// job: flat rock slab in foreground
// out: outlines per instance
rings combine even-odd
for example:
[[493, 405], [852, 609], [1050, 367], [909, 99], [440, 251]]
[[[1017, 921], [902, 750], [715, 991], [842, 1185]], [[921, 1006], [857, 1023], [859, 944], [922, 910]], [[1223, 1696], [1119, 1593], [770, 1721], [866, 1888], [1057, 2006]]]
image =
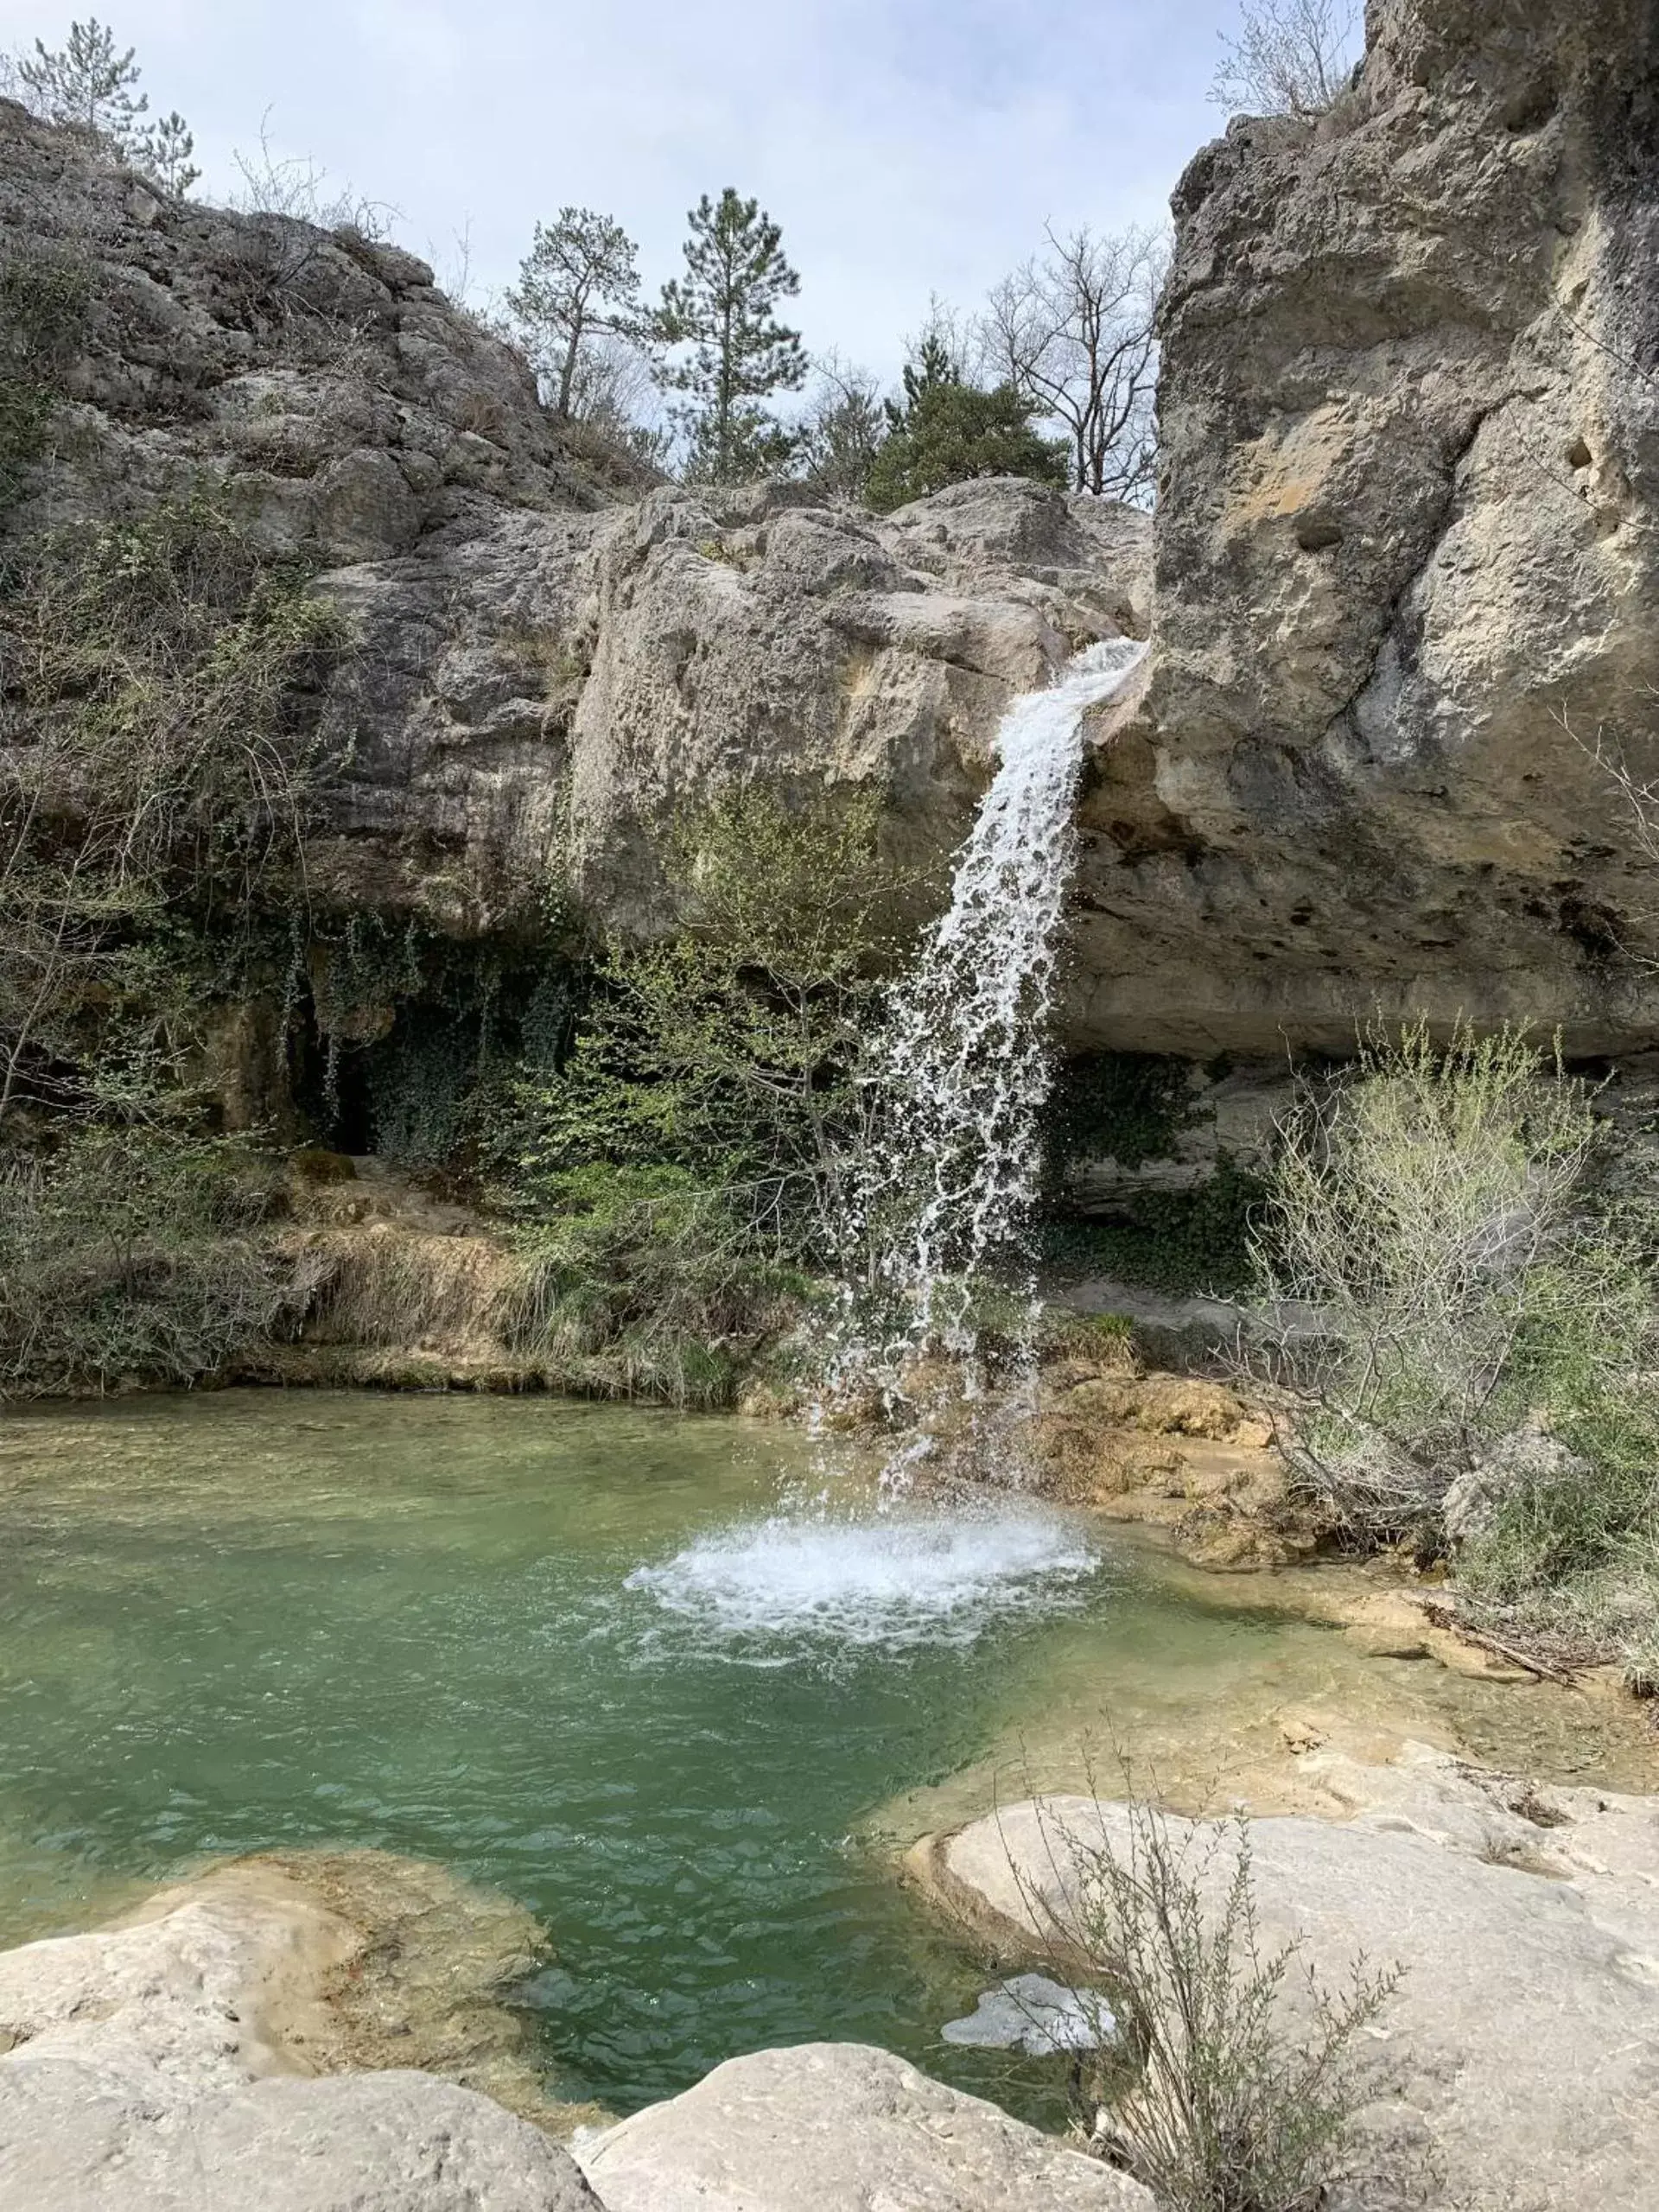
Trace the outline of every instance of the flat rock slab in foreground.
[[309, 2076], [297, 2051], [321, 2038], [320, 1993], [330, 1972], [354, 1955], [359, 1934], [291, 1879], [232, 1867], [161, 1901], [162, 1910], [130, 1926], [29, 1944], [0, 1956], [0, 2206], [19, 2212], [596, 2212], [594, 2198], [570, 2158], [539, 2130], [484, 2096], [418, 2070]]
[[1153, 2198], [1141, 2185], [1010, 2118], [997, 2107], [936, 2082], [892, 2054], [866, 2045], [828, 2044], [764, 2051], [726, 2063], [684, 2094], [634, 2114], [582, 2152], [582, 2164], [609, 2212], [1153, 2212]]
[[[1406, 1976], [1374, 2026], [1375, 2096], [1363, 2118], [1369, 2178], [1330, 2200], [1355, 2212], [1408, 2205], [1459, 2208], [1459, 2212], [1638, 2212], [1659, 2206], [1659, 1800], [1516, 1783], [1416, 1747], [1399, 1765], [1371, 1768], [1332, 1753], [1312, 1753], [1301, 1764], [1350, 1819], [1262, 1818], [1251, 1826], [1254, 1886], [1267, 1948], [1294, 1940], [1328, 1987], [1339, 1987], [1359, 1955], [1371, 1971], [1398, 1962]], [[1090, 1859], [1103, 1847], [1122, 1858], [1131, 1844], [1128, 1808], [1082, 1797], [1016, 1806], [932, 1846], [918, 1863], [955, 1904], [1033, 1935], [1074, 1930], [1087, 1918]], [[1224, 1838], [1200, 1880], [1217, 1901], [1234, 1860]], [[1205, 1826], [1170, 1818], [1171, 1838], [1197, 1845], [1189, 1866], [1203, 1866]], [[1291, 1975], [1292, 2027], [1306, 2025], [1306, 2000]]]

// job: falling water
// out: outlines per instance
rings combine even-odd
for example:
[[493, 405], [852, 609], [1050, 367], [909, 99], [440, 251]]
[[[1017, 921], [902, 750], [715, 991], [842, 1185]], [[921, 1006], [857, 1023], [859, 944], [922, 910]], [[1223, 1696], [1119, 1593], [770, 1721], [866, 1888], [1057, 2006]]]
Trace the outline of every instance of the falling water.
[[1085, 711], [1118, 692], [1145, 649], [1129, 639], [1109, 639], [1080, 653], [1051, 689], [1017, 698], [1006, 713], [998, 736], [999, 767], [957, 865], [949, 910], [933, 927], [914, 969], [894, 992], [885, 1046], [871, 1079], [878, 1095], [859, 1222], [865, 1281], [899, 1317], [887, 1357], [936, 1344], [962, 1358], [971, 1351], [970, 1304], [982, 1268], [1013, 1247], [1035, 1200], [1040, 1163], [1039, 1116], [1052, 1081], [1050, 1024], [1063, 911], [1076, 854], [1075, 809]]
[[[828, 1374], [815, 1412], [875, 1395], [912, 1425], [885, 1468], [876, 1509], [838, 1495], [833, 1451], [815, 1469], [815, 1489], [788, 1497], [785, 1512], [718, 1531], [634, 1573], [630, 1585], [751, 1664], [781, 1664], [817, 1643], [901, 1651], [923, 1643], [971, 1643], [990, 1623], [1071, 1604], [1102, 1566], [1093, 1545], [1052, 1510], [958, 1495], [949, 1515], [912, 1512], [906, 1493], [950, 1427], [950, 1402], [980, 1401], [975, 1312], [982, 1272], [1014, 1248], [1035, 1198], [1039, 1169], [1039, 1116], [1051, 1082], [1050, 1021], [1065, 900], [1072, 872], [1084, 713], [1121, 688], [1144, 648], [1113, 639], [1081, 653], [1052, 689], [1014, 701], [999, 730], [1000, 766], [957, 865], [950, 904], [891, 999], [888, 1026], [867, 1083], [868, 1142], [849, 1179], [843, 1310], [823, 1354]], [[1023, 1393], [1006, 1389], [957, 1427], [950, 1456], [967, 1446], [982, 1471], [1018, 1484]], [[935, 1347], [950, 1354], [944, 1388], [916, 1387], [918, 1363]], [[1022, 1314], [1034, 1316], [1033, 1284], [1027, 1276]]]

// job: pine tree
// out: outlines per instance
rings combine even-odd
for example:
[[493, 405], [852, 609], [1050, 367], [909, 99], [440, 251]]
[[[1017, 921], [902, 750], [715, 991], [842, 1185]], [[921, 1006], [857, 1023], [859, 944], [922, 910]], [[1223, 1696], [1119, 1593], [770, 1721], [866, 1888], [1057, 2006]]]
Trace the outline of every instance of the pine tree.
[[566, 206], [551, 226], [537, 223], [531, 252], [521, 264], [519, 285], [505, 296], [508, 308], [523, 330], [533, 359], [556, 389], [555, 408], [562, 419], [571, 417], [586, 346], [594, 338], [607, 336], [636, 340], [645, 336], [648, 320], [642, 304], [635, 244], [613, 219], [588, 209]]
[[690, 475], [728, 483], [782, 464], [791, 448], [788, 435], [761, 404], [778, 390], [799, 390], [808, 368], [799, 334], [776, 320], [778, 302], [799, 291], [799, 278], [783, 254], [780, 229], [753, 200], [745, 201], [728, 186], [716, 206], [706, 194], [690, 213], [685, 276], [665, 285], [654, 321], [655, 334], [665, 346], [690, 346], [690, 358], [668, 367], [664, 381], [690, 397], [677, 417], [690, 435]]
[[194, 137], [181, 116], [175, 110], [154, 124], [134, 150], [138, 163], [167, 191], [178, 198], [184, 198], [202, 174], [191, 160], [194, 149]]
[[48, 121], [74, 125], [109, 138], [125, 153], [134, 153], [139, 143], [138, 118], [148, 109], [147, 95], [132, 93], [141, 73], [135, 63], [135, 48], [118, 54], [112, 33], [95, 18], [72, 22], [67, 48], [54, 52], [36, 39], [34, 57], [21, 56], [16, 70], [32, 107]]
[[868, 505], [883, 512], [957, 482], [982, 476], [1020, 476], [1058, 486], [1069, 481], [1069, 461], [1065, 446], [1044, 437], [1033, 427], [1036, 406], [1006, 383], [987, 391], [965, 381], [944, 338], [931, 332], [903, 372], [904, 400], [887, 402], [889, 433], [875, 456], [866, 485]]

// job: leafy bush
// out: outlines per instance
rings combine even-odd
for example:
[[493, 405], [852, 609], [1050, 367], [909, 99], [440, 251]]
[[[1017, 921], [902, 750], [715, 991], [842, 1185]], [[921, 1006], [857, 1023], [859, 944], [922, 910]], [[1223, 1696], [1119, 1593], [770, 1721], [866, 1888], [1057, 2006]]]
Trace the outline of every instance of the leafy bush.
[[1132, 1803], [1119, 1824], [1103, 1806], [1098, 1830], [1049, 1834], [1049, 1858], [1075, 1871], [1067, 1902], [1058, 1907], [1027, 1887], [1044, 1930], [1071, 1955], [1081, 1955], [1116, 2027], [1082, 2082], [1090, 2106], [1091, 2148], [1134, 2173], [1171, 2212], [1312, 2212], [1351, 2162], [1355, 2118], [1369, 2095], [1352, 2047], [1399, 1984], [1399, 1972], [1368, 1975], [1361, 1962], [1344, 1992], [1326, 1990], [1309, 1970], [1300, 1987], [1309, 2026], [1300, 2036], [1289, 2024], [1294, 1944], [1266, 1949], [1259, 1926], [1247, 1821], [1180, 1831], [1153, 1806]]
[[188, 1385], [261, 1338], [302, 1297], [294, 1271], [257, 1233], [267, 1200], [255, 1162], [226, 1141], [194, 1138], [170, 1128], [96, 1125], [73, 1132], [48, 1160], [14, 1158], [0, 1173], [0, 1395], [24, 1396], [80, 1389], [103, 1390], [131, 1380]]
[[788, 1319], [799, 1280], [758, 1244], [750, 1225], [726, 1198], [682, 1168], [592, 1163], [553, 1179], [543, 1187], [550, 1213], [517, 1240], [525, 1267], [524, 1283], [510, 1300], [504, 1334], [513, 1351], [538, 1357], [550, 1383], [587, 1394], [657, 1398], [681, 1406], [714, 1407], [731, 1402], [741, 1361]]
[[1594, 1182], [1599, 1131], [1588, 1091], [1513, 1031], [1482, 1039], [1464, 1030], [1441, 1048], [1421, 1028], [1395, 1042], [1373, 1039], [1328, 1097], [1309, 1099], [1284, 1123], [1254, 1245], [1265, 1322], [1281, 1372], [1301, 1402], [1298, 1464], [1355, 1525], [1386, 1535], [1433, 1531], [1442, 1521], [1447, 1491], [1492, 1443], [1541, 1415], [1572, 1447], [1593, 1453], [1605, 1471], [1649, 1462], [1659, 1408], [1644, 1378], [1652, 1332], [1652, 1272], [1636, 1224], [1599, 1200]]
[[1601, 1132], [1588, 1090], [1513, 1031], [1482, 1039], [1464, 1030], [1441, 1047], [1422, 1030], [1368, 1043], [1350, 1076], [1324, 1098], [1310, 1098], [1286, 1124], [1255, 1242], [1268, 1372], [1288, 1391], [1293, 1469], [1361, 1537], [1411, 1540], [1421, 1552], [1457, 1548], [1461, 1580], [1484, 1601], [1599, 1640], [1659, 1558], [1659, 1389], [1655, 1386], [1654, 1273], [1647, 1223], [1604, 1196], [1599, 1178]]
[[602, 960], [572, 1052], [561, 1071], [539, 1073], [519, 1084], [516, 1119], [502, 1141], [505, 1181], [517, 1211], [535, 1211], [569, 1171], [588, 1165], [670, 1166], [695, 1177], [774, 1249], [800, 1253], [822, 1242], [834, 1206], [842, 1147], [859, 1107], [853, 1071], [878, 988], [869, 964], [883, 948], [893, 879], [876, 852], [876, 802], [816, 802], [792, 812], [773, 793], [752, 791], [730, 797], [681, 823], [670, 851], [671, 887], [686, 912], [679, 932], [658, 944], [612, 944]]
[[833, 1251], [845, 1154], [861, 1111], [855, 1071], [878, 989], [870, 964], [884, 949], [894, 879], [878, 855], [876, 801], [816, 800], [792, 810], [772, 792], [737, 792], [683, 820], [669, 844], [668, 873], [685, 918], [675, 935], [656, 944], [611, 944], [564, 1065], [525, 1071], [497, 1143], [503, 1197], [519, 1219], [534, 1277], [516, 1327], [519, 1347], [542, 1346], [570, 1384], [714, 1404], [730, 1397], [736, 1362], [787, 1322], [807, 1270]]
[[181, 917], [219, 937], [248, 927], [257, 897], [275, 904], [297, 894], [316, 758], [302, 697], [344, 636], [338, 613], [307, 594], [302, 572], [264, 562], [224, 512], [200, 499], [115, 524], [69, 531], [45, 542], [11, 578], [0, 606], [0, 869], [8, 923], [0, 941], [0, 1113], [31, 1085], [51, 1101], [100, 1052], [112, 1005], [166, 985], [165, 964], [144, 959], [144, 948]]

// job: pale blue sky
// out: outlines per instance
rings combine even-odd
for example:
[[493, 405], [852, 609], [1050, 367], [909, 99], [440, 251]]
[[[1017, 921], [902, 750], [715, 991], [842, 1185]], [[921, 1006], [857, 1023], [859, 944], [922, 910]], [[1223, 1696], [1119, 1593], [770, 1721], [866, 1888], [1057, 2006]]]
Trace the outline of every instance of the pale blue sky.
[[[795, 315], [814, 350], [830, 347], [890, 376], [933, 290], [967, 304], [1039, 242], [1044, 223], [1158, 221], [1180, 167], [1224, 120], [1205, 97], [1236, 0], [635, 0], [625, 9], [598, 0], [107, 0], [99, 12], [138, 54], [153, 108], [180, 107], [195, 130], [207, 195], [225, 196], [235, 181], [232, 149], [257, 143], [264, 113], [277, 150], [315, 156], [336, 180], [399, 209], [398, 236], [444, 265], [469, 225], [475, 290], [510, 280], [535, 219], [569, 200], [612, 211], [639, 239], [652, 289], [676, 268], [685, 210], [701, 192], [734, 184], [774, 213], [804, 283]], [[0, 0], [0, 43], [60, 42], [76, 0]]]

